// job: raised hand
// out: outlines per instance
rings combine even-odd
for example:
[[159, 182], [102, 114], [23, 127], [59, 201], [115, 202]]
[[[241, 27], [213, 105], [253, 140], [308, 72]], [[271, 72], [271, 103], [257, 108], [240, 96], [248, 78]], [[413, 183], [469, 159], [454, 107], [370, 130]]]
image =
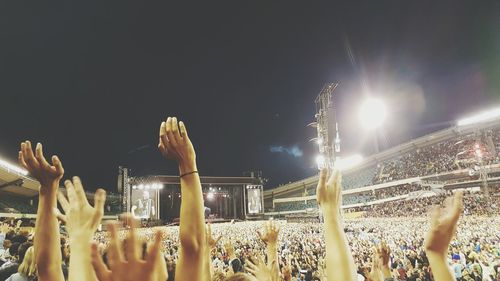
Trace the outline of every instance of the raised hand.
[[30, 140], [21, 143], [21, 149], [18, 156], [19, 163], [33, 176], [41, 183], [41, 193], [49, 192], [56, 193], [60, 181], [64, 174], [64, 170], [61, 162], [57, 156], [52, 156], [52, 165], [48, 163], [43, 154], [42, 143], [37, 143], [35, 153], [33, 152]]
[[260, 238], [264, 243], [269, 244], [276, 244], [278, 239], [279, 229], [279, 227], [275, 221], [271, 220], [270, 220], [265, 223], [264, 227], [265, 231], [263, 235], [260, 231], [257, 231], [257, 233]]
[[159, 253], [161, 240], [161, 232], [157, 231], [155, 234], [154, 244], [150, 246], [145, 258], [141, 257], [142, 250], [140, 241], [137, 237], [135, 229], [133, 225], [129, 233], [125, 247], [125, 254], [122, 249], [122, 245], [119, 240], [117, 227], [115, 224], [108, 225], [111, 237], [110, 244], [108, 250], [108, 258], [109, 270], [105, 265], [95, 243], [91, 246], [92, 258], [92, 264], [96, 273], [98, 280], [103, 281], [132, 281], [139, 280], [152, 281], [160, 277], [156, 273], [162, 270], [155, 267], [162, 265], [157, 259], [161, 258]]
[[431, 214], [431, 224], [425, 240], [425, 248], [427, 252], [432, 252], [444, 256], [446, 255], [450, 242], [456, 231], [458, 221], [463, 211], [463, 192], [456, 191], [453, 198], [447, 198], [443, 208], [436, 207]]
[[219, 242], [222, 237], [222, 235], [220, 235], [216, 238], [215, 239], [213, 238], [212, 233], [211, 224], [209, 223], [207, 223], [206, 230], [206, 238], [208, 247], [210, 250], [215, 248], [218, 242]]
[[60, 215], [57, 217], [66, 222], [68, 234], [72, 240], [78, 240], [84, 243], [89, 243], [100, 222], [104, 213], [104, 206], [106, 198], [106, 192], [102, 189], [97, 190], [94, 196], [94, 208], [88, 203], [83, 186], [79, 177], [73, 177], [73, 181], [67, 180], [64, 182], [67, 194], [67, 197], [59, 191], [58, 196], [58, 200], [64, 211], [65, 215]]
[[70, 240], [70, 246], [73, 251], [71, 256], [69, 270], [69, 281], [82, 280], [95, 280], [96, 277], [92, 268], [90, 257], [90, 242], [103, 216], [106, 197], [105, 191], [101, 189], [97, 190], [94, 196], [94, 208], [88, 203], [81, 180], [77, 177], [73, 177], [73, 181], [67, 180], [65, 182], [67, 197], [61, 192], [58, 193], [58, 200], [65, 214], [56, 212], [57, 218], [66, 223], [66, 227]]
[[389, 266], [390, 253], [390, 249], [384, 241], [381, 244], [373, 248], [373, 260], [372, 269], [370, 274], [373, 281], [384, 280], [391, 277], [391, 272]]
[[255, 280], [264, 281], [272, 281], [279, 280], [274, 277], [275, 276], [274, 271], [278, 270], [277, 267], [276, 260], [271, 261], [267, 267], [261, 255], [259, 255], [255, 258], [251, 258], [247, 259], [245, 266], [246, 271], [252, 275], [257, 279]]
[[64, 170], [61, 162], [57, 156], [52, 156], [52, 165], [48, 163], [43, 154], [42, 144], [38, 143], [34, 154], [30, 141], [21, 142], [21, 150], [19, 151], [18, 158], [20, 165], [25, 168], [28, 172], [40, 182], [39, 198], [34, 240], [34, 246], [38, 276], [38, 280], [42, 281], [47, 280], [64, 280], [61, 268], [61, 251], [59, 230], [56, 217], [53, 210], [57, 205], [57, 199], [56, 199], [59, 183], [64, 174]]
[[328, 213], [328, 215], [338, 215], [341, 205], [342, 200], [341, 187], [341, 175], [339, 170], [335, 169], [331, 175], [327, 169], [322, 169], [320, 173], [319, 179], [317, 187], [317, 201], [321, 208], [323, 209], [324, 213]]
[[186, 127], [182, 121], [178, 122], [176, 117], [168, 117], [166, 121], [161, 123], [159, 135], [159, 141], [158, 148], [163, 156], [168, 159], [176, 160], [179, 164], [180, 173], [182, 174], [194, 171], [196, 168], [195, 159], [196, 161], [196, 155], [192, 144], [187, 133]]
[[158, 149], [165, 158], [177, 160], [179, 167], [182, 201], [180, 212], [180, 216], [179, 239], [181, 244], [178, 262], [176, 268], [176, 280], [199, 280], [203, 278], [207, 262], [205, 252], [207, 247], [203, 207], [203, 196], [201, 188], [201, 184], [197, 170], [195, 150], [190, 140], [185, 126], [183, 122], [178, 123], [176, 117], [168, 117], [166, 121], [161, 123], [159, 135], [159, 140]]
[[265, 233], [263, 234], [258, 230], [257, 233], [262, 241], [266, 244], [266, 248], [268, 263], [268, 267], [272, 272], [272, 278], [277, 280], [279, 277], [279, 270], [277, 266], [272, 266], [271, 263], [272, 261], [276, 262], [278, 259], [278, 250], [277, 252], [278, 244], [278, 240], [279, 228], [276, 222], [272, 220], [268, 220], [265, 225]]

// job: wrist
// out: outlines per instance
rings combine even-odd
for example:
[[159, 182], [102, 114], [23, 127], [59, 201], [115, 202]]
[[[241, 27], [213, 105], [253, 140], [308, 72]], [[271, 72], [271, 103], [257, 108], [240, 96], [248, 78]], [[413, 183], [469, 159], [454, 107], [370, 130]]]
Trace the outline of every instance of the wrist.
[[41, 183], [40, 187], [39, 188], [39, 196], [42, 197], [49, 197], [54, 196], [52, 197], [57, 197], [57, 194], [59, 186], [59, 180], [54, 181], [49, 183]]
[[179, 171], [180, 175], [182, 175], [190, 172], [197, 171], [197, 168], [196, 161], [192, 160], [193, 161], [188, 161], [179, 163]]

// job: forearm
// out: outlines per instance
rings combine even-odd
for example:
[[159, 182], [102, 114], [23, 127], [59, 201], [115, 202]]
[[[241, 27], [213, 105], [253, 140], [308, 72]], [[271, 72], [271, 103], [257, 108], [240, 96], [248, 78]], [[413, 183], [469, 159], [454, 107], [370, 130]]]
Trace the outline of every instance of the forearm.
[[39, 278], [39, 280], [63, 280], [61, 265], [61, 254], [59, 229], [57, 220], [53, 210], [56, 208], [57, 204], [56, 194], [46, 194], [40, 193], [35, 230], [34, 244], [35, 256]]
[[204, 272], [205, 277], [204, 279], [208, 281], [212, 280], [212, 278], [214, 270], [212, 265], [211, 254], [211, 249], [210, 251], [209, 247], [205, 247], [205, 251]]
[[[185, 176], [180, 179], [181, 183], [181, 194], [182, 200], [180, 214], [180, 226], [179, 233], [181, 246], [178, 266], [176, 268], [176, 279], [181, 280], [201, 280], [204, 274], [206, 265], [206, 259], [204, 254], [204, 250], [206, 246], [204, 223], [203, 202], [200, 179], [197, 173]], [[196, 170], [196, 163], [189, 167], [180, 166], [180, 174]]]
[[326, 253], [326, 258], [327, 266], [326, 268], [328, 280], [355, 280], [356, 274], [355, 265], [347, 241], [343, 228], [341, 219], [336, 215], [326, 215], [324, 211], [325, 217], [325, 231]]
[[454, 281], [455, 279], [449, 269], [445, 256], [428, 251], [427, 250], [426, 254], [429, 260], [430, 266], [435, 280], [444, 281]]
[[69, 281], [76, 281], [80, 280], [82, 281], [93, 280], [97, 280], [94, 270], [91, 263], [91, 257], [90, 244], [89, 242], [73, 240], [75, 241], [70, 244], [71, 254], [72, 252], [69, 267]]
[[[200, 180], [198, 174], [194, 173], [185, 176], [180, 179], [181, 183], [181, 192], [182, 200], [180, 214], [180, 241], [183, 248], [195, 252], [192, 254], [199, 254], [202, 249], [202, 246], [206, 243], [205, 238], [203, 199]], [[196, 170], [196, 163], [192, 163], [192, 164], [180, 167], [180, 173], [183, 174]]]
[[[270, 267], [273, 262], [274, 261], [276, 265], [279, 263], [277, 249], [277, 243], [268, 243], [267, 248], [267, 252], [268, 260], [267, 262]], [[277, 266], [275, 266], [273, 267], [272, 268], [272, 273], [275, 279], [276, 277], [276, 280], [279, 276], [279, 267]]]

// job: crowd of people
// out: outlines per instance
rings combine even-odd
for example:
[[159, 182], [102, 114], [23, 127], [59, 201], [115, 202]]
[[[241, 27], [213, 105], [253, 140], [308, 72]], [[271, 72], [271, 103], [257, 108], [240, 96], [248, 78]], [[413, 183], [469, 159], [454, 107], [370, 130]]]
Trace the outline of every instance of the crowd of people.
[[415, 150], [396, 158], [382, 162], [377, 165], [377, 170], [371, 184], [375, 184], [416, 177], [431, 175], [462, 169], [467, 169], [479, 164], [480, 161], [486, 164], [499, 163], [499, 153], [497, 147], [497, 142], [500, 138], [500, 131], [491, 131], [479, 136], [471, 135], [463, 136], [416, 149]]
[[[53, 156], [50, 163], [44, 158], [42, 144], [37, 144], [34, 152], [30, 141], [22, 142], [19, 157], [20, 164], [40, 182], [40, 186], [36, 225], [31, 232], [20, 226], [2, 223], [0, 231], [4, 249], [0, 254], [0, 276], [8, 281], [27, 280], [270, 280], [337, 280], [341, 281], [358, 280], [376, 281], [383, 280], [500, 280], [498, 269], [500, 255], [498, 230], [500, 226], [499, 218], [473, 215], [462, 217], [464, 210], [463, 193], [459, 191], [434, 210], [430, 218], [413, 219], [404, 214], [402, 218], [362, 219], [344, 221], [341, 210], [342, 200], [341, 171], [321, 170], [316, 193], [316, 201], [321, 211], [321, 222], [297, 223], [276, 220], [206, 225], [204, 215], [202, 190], [196, 164], [196, 154], [183, 123], [170, 117], [160, 125], [158, 149], [165, 158], [178, 161], [182, 198], [179, 226], [139, 228], [131, 215], [124, 215], [119, 223], [105, 225], [106, 231], [97, 231], [104, 213], [106, 194], [101, 188], [96, 192], [93, 206], [88, 203], [81, 180], [77, 177], [64, 181], [66, 193], [59, 192], [59, 184], [65, 174], [62, 162], [57, 156]], [[470, 202], [468, 194], [465, 199], [465, 210]], [[63, 224], [65, 231], [60, 231]]]

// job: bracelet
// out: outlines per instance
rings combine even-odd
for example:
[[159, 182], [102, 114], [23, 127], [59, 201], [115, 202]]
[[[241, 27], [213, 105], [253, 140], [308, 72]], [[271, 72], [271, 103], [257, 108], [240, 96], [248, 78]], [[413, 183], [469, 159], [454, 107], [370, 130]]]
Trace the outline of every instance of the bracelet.
[[192, 174], [197, 173], [199, 172], [195, 170], [195, 171], [185, 173], [179, 176], [181, 177], [178, 178], [184, 178], [182, 177]]

